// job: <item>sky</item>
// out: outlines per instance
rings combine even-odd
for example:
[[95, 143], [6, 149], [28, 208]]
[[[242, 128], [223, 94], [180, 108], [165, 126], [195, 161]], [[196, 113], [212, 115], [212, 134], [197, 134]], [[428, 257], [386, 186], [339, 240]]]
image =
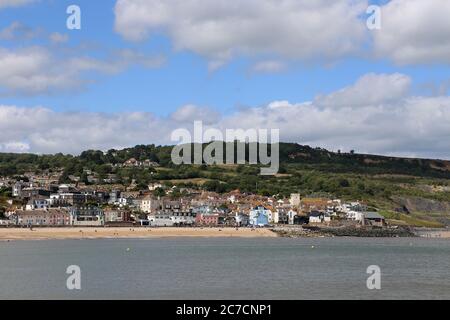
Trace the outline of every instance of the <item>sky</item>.
[[[139, 144], [174, 144], [170, 134], [177, 128], [191, 128], [194, 121], [202, 121], [207, 126], [220, 129], [279, 129], [281, 140], [336, 150], [399, 156], [450, 159], [450, 0], [334, 0], [249, 0], [243, 1], [211, 0], [0, 0], [0, 152], [67, 153], [77, 154], [84, 150], [130, 147]], [[67, 29], [67, 9], [71, 4], [80, 7], [81, 29]], [[371, 4], [380, 7], [380, 29], [367, 28], [367, 21], [373, 14], [366, 11]]]

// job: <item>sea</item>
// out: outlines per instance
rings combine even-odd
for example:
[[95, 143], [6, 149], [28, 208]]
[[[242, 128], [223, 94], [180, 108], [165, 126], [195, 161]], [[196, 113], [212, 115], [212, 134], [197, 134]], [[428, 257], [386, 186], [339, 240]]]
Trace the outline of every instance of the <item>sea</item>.
[[216, 299], [257, 299], [261, 300], [336, 299], [369, 300], [390, 299], [450, 299], [450, 240], [442, 239], [407, 238], [226, 238], [162, 238], [158, 239], [120, 239], [20, 241], [0, 242], [0, 299], [162, 299], [189, 300]]

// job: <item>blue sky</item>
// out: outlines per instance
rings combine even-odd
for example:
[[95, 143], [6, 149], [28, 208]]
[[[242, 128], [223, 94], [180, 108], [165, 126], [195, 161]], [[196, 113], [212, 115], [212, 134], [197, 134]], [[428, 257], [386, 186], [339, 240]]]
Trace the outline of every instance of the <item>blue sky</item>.
[[[446, 66], [398, 66], [389, 61], [350, 57], [338, 60], [330, 66], [319, 63], [294, 62], [288, 69], [276, 74], [254, 73], [249, 70], [253, 59], [245, 57], [238, 57], [218, 70], [212, 72], [208, 70], [208, 62], [205, 58], [188, 51], [174, 52], [169, 39], [163, 35], [159, 35], [146, 41], [137, 43], [127, 41], [114, 31], [114, 0], [92, 1], [41, 1], [24, 7], [12, 8], [0, 11], [1, 26], [6, 27], [17, 20], [33, 29], [42, 28], [49, 32], [58, 32], [69, 36], [68, 46], [76, 49], [77, 45], [85, 43], [100, 47], [91, 54], [99, 54], [103, 51], [124, 48], [130, 48], [152, 54], [162, 54], [167, 57], [166, 63], [161, 67], [150, 70], [134, 66], [114, 76], [98, 76], [95, 83], [84, 90], [54, 95], [41, 94], [34, 96], [17, 96], [2, 98], [3, 104], [26, 105], [44, 105], [62, 111], [90, 111], [119, 112], [131, 109], [138, 111], [150, 111], [163, 116], [188, 103], [216, 108], [225, 113], [237, 107], [246, 106], [261, 106], [276, 100], [301, 101], [310, 101], [318, 94], [326, 94], [349, 85], [368, 72], [383, 73], [400, 72], [411, 76], [415, 83], [417, 92], [430, 93], [420, 85], [428, 83], [438, 83], [447, 79], [450, 69]], [[82, 11], [82, 30], [66, 30], [66, 7], [75, 3], [79, 5]], [[47, 45], [42, 39], [31, 39], [28, 44]], [[9, 48], [18, 44], [5, 42], [1, 44]]]
[[[218, 126], [222, 126], [247, 108], [265, 110], [273, 102], [284, 101], [293, 107], [317, 100], [354, 86], [368, 74], [383, 75], [401, 74], [409, 83], [402, 96], [395, 95], [398, 108], [406, 109], [404, 101], [413, 97], [428, 99], [448, 96], [450, 68], [439, 39], [447, 39], [448, 24], [438, 12], [449, 8], [444, 0], [430, 0], [423, 10], [425, 16], [419, 20], [414, 15], [423, 4], [416, 0], [370, 1], [339, 0], [333, 9], [328, 9], [326, 1], [317, 1], [317, 8], [309, 8], [305, 1], [286, 1], [299, 10], [297, 18], [304, 20], [297, 24], [281, 9], [273, 14], [286, 14], [286, 18], [280, 16], [281, 33], [265, 29], [264, 18], [270, 24], [271, 17], [262, 7], [274, 8], [274, 0], [254, 1], [249, 1], [237, 10], [221, 0], [198, 9], [188, 1], [169, 0], [164, 5], [169, 18], [158, 12], [159, 0], [144, 1], [132, 0], [128, 2], [112, 0], [93, 1], [35, 0], [0, 0], [0, 48], [6, 56], [31, 56], [39, 52], [39, 59], [49, 59], [50, 63], [36, 64], [35, 83], [28, 83], [24, 80], [0, 82], [0, 105], [27, 111], [42, 108], [59, 116], [76, 113], [88, 116], [97, 113], [112, 115], [140, 112], [159, 121], [169, 120], [186, 105], [195, 106], [191, 115], [200, 117], [208, 110], [219, 114]], [[368, 137], [354, 144], [363, 151], [390, 154], [433, 156], [447, 156], [439, 150], [426, 150], [429, 138], [420, 141], [420, 147], [410, 147], [414, 141], [393, 141], [390, 147], [380, 147], [380, 137]], [[23, 144], [28, 152], [53, 152], [59, 145], [49, 136], [38, 138], [39, 142], [46, 138], [46, 143], [39, 147], [33, 131], [21, 133], [0, 142], [0, 152]], [[353, 148], [347, 135], [340, 140], [316, 138], [304, 133], [292, 134], [281, 135], [286, 140], [335, 148]], [[371, 4], [381, 4], [386, 23], [381, 30], [370, 31], [365, 28], [365, 8]], [[81, 9], [82, 30], [67, 30], [66, 25], [66, 7], [76, 3]], [[76, 148], [66, 152], [74, 152], [91, 147], [104, 148], [142, 142], [142, 138], [127, 142], [79, 142]], [[27, 37], [2, 35], [1, 31], [16, 23], [31, 34]], [[227, 33], [229, 20], [255, 30], [250, 32], [245, 29]], [[328, 25], [325, 19], [336, 19], [336, 12], [344, 14], [342, 23]], [[49, 36], [53, 33], [66, 37], [64, 41], [52, 43]], [[438, 34], [434, 43], [427, 38], [428, 27]], [[13, 79], [16, 72], [29, 72], [17, 67], [5, 75]], [[359, 4], [357, 15], [350, 13], [352, 1]], [[321, 25], [308, 19], [317, 12]], [[58, 75], [58, 68], [62, 69], [61, 81], [50, 81]], [[177, 5], [187, 14], [180, 19]], [[149, 61], [160, 61], [149, 67], [143, 65]], [[118, 53], [127, 50], [128, 59]], [[75, 66], [84, 65], [90, 64], [81, 71]], [[274, 68], [258, 70], [259, 65]], [[392, 119], [389, 108], [384, 115]], [[135, 12], [129, 8], [133, 5], [139, 7]], [[387, 109], [387, 101], [378, 106]], [[168, 141], [162, 135], [155, 140]], [[311, 10], [306, 16], [300, 10]], [[41, 77], [50, 83], [39, 83]], [[399, 23], [404, 29], [396, 32]], [[352, 134], [359, 136], [356, 127]], [[405, 26], [405, 21], [416, 24]], [[148, 18], [139, 12], [148, 12]], [[370, 82], [365, 90], [370, 91]], [[301, 41], [294, 38], [297, 33]], [[217, 61], [219, 66], [211, 68]], [[404, 12], [400, 19], [398, 12]], [[435, 14], [439, 17], [426, 17]]]

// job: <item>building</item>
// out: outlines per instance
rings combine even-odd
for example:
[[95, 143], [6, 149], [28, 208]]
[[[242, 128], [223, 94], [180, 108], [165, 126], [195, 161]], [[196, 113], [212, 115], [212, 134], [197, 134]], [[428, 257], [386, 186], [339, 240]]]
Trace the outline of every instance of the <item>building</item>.
[[30, 199], [27, 204], [25, 209], [28, 211], [31, 210], [47, 209], [49, 206], [49, 200], [45, 198], [41, 197], [35, 197], [37, 198]]
[[289, 210], [287, 216], [288, 214], [288, 224], [290, 225], [294, 225], [295, 223], [295, 217], [297, 216], [297, 212], [293, 210]]
[[118, 210], [105, 210], [104, 213], [104, 219], [105, 223], [112, 222], [128, 222], [132, 221], [131, 217], [131, 213], [130, 211]]
[[309, 223], [322, 223], [324, 220], [324, 213], [317, 211], [311, 211], [309, 215]]
[[175, 225], [174, 221], [172, 219], [170, 214], [164, 213], [157, 213], [159, 214], [149, 215], [148, 218], [149, 224], [150, 226], [167, 227], [171, 227]]
[[121, 194], [120, 191], [116, 190], [114, 190], [109, 193], [109, 197], [108, 204], [117, 204]]
[[140, 210], [145, 213], [154, 213], [160, 208], [161, 202], [161, 201], [149, 195], [148, 195], [141, 199], [140, 208]]
[[151, 226], [184, 226], [193, 225], [196, 221], [196, 215], [192, 212], [178, 212], [160, 211], [160, 212], [153, 214], [148, 215], [147, 218]]
[[148, 187], [149, 191], [154, 191], [159, 188], [163, 188], [163, 185], [160, 183], [151, 183], [153, 184], [149, 184]]
[[298, 193], [294, 193], [290, 195], [290, 197], [289, 202], [292, 207], [300, 207], [301, 201], [300, 194]]
[[68, 210], [64, 208], [48, 208], [50, 209], [28, 210], [17, 210], [11, 218], [15, 223], [16, 225], [27, 226], [59, 226], [70, 225], [70, 214]]
[[193, 225], [196, 221], [196, 215], [192, 212], [173, 212], [171, 216], [172, 221], [173, 221], [176, 226], [191, 225]]
[[43, 196], [44, 197], [49, 197], [50, 195], [50, 191], [48, 190], [37, 188], [31, 187], [27, 187], [29, 188], [24, 188], [21, 190], [20, 197], [23, 198], [30, 199], [30, 198]]
[[195, 223], [198, 225], [207, 226], [217, 226], [219, 223], [219, 214], [217, 213], [201, 213], [196, 215]]
[[77, 206], [81, 206], [87, 203], [90, 197], [89, 195], [84, 194], [77, 192], [72, 192], [68, 193], [64, 193], [52, 194], [49, 196], [50, 200], [50, 205], [55, 207], [56, 206], [60, 207]]
[[263, 206], [259, 206], [252, 209], [249, 214], [249, 224], [252, 226], [261, 226], [259, 227], [267, 226], [269, 225], [270, 217], [272, 216], [272, 212], [264, 207]]
[[21, 182], [16, 182], [12, 187], [12, 196], [15, 197], [22, 197], [22, 193], [23, 183]]
[[104, 213], [100, 208], [96, 207], [72, 207], [70, 210], [70, 224], [73, 226], [100, 226], [104, 225]]
[[385, 218], [376, 212], [364, 212], [363, 215], [363, 221], [362, 221], [364, 225], [368, 225], [372, 226], [381, 227], [385, 226]]
[[241, 213], [235, 212], [234, 215], [231, 214], [224, 218], [224, 224], [228, 226], [239, 227], [247, 226], [248, 224], [248, 215], [243, 214]]

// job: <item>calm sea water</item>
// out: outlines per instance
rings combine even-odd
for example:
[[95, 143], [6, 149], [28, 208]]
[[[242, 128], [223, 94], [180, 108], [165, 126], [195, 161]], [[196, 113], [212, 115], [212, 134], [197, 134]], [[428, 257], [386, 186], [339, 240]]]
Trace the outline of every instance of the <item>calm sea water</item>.
[[[0, 242], [0, 299], [450, 299], [450, 241], [443, 239], [380, 239], [346, 238], [290, 239], [279, 238], [269, 239], [192, 239], [178, 239], [27, 241]], [[70, 265], [78, 265], [81, 269], [81, 291], [71, 291], [66, 288], [66, 268]], [[368, 290], [366, 286], [367, 277], [366, 270], [369, 265], [378, 265], [381, 269], [381, 290]]]

